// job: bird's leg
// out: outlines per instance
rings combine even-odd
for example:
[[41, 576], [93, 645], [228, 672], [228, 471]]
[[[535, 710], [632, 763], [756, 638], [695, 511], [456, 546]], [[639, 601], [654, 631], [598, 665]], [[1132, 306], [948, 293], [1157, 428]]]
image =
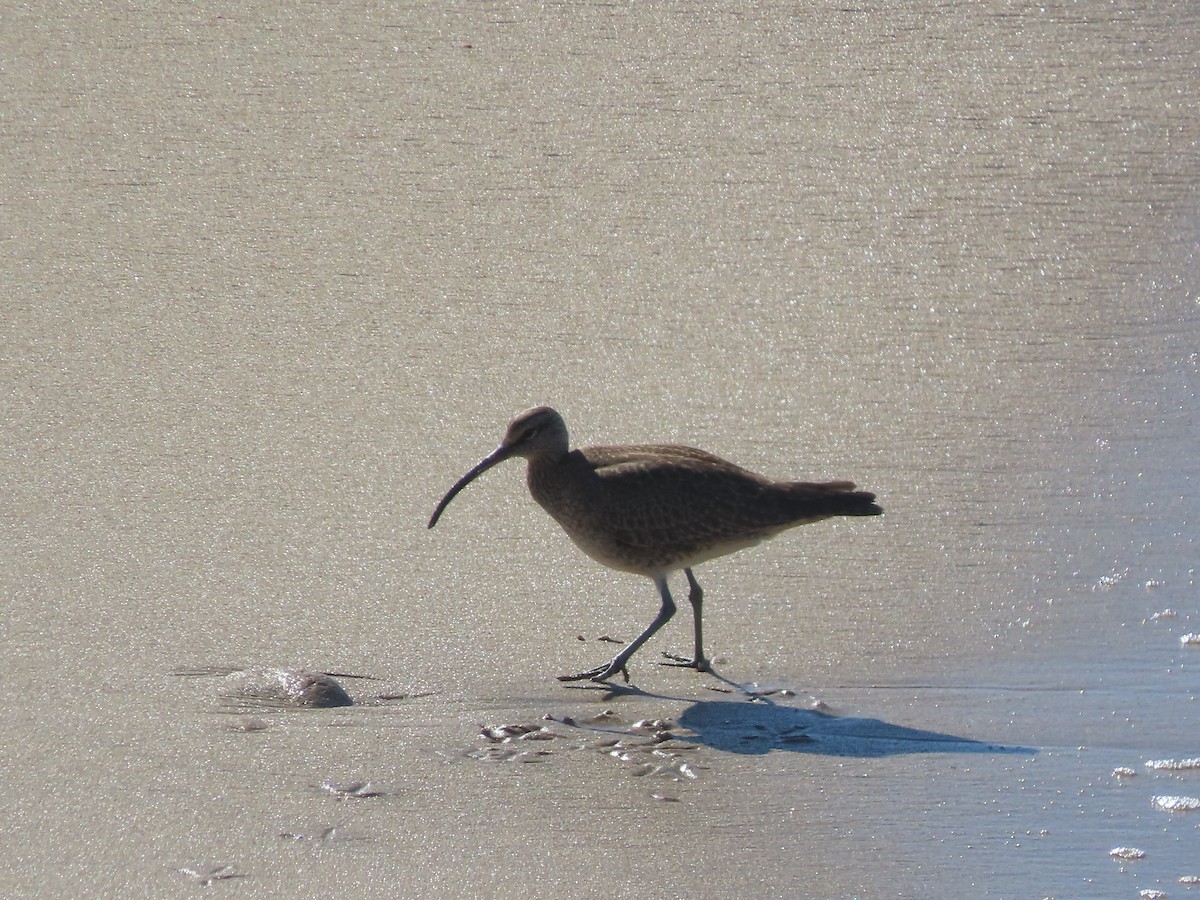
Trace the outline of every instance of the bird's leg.
[[688, 580], [690, 588], [688, 600], [693, 610], [694, 622], [694, 655], [691, 659], [670, 654], [664, 654], [670, 661], [661, 664], [683, 667], [690, 667], [702, 672], [711, 672], [711, 663], [703, 653], [702, 622], [702, 609], [703, 591], [690, 568], [685, 568], [684, 572]]
[[655, 583], [659, 590], [661, 598], [661, 607], [656, 617], [645, 630], [608, 663], [578, 674], [557, 676], [559, 681], [591, 680], [601, 682], [607, 680], [617, 673], [622, 672], [628, 682], [626, 666], [629, 660], [643, 644], [653, 636], [675, 613], [676, 607], [668, 589], [665, 576], [655, 578]]

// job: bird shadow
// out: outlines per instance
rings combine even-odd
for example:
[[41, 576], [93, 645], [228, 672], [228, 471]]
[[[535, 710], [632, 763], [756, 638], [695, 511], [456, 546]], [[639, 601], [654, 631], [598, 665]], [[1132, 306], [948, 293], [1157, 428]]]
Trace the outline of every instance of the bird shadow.
[[1037, 748], [984, 742], [958, 735], [913, 728], [869, 717], [839, 715], [827, 711], [789, 706], [710, 671], [710, 676], [744, 695], [742, 700], [692, 700], [652, 693], [631, 684], [619, 685], [608, 682], [591, 686], [606, 689], [608, 699], [631, 695], [690, 703], [674, 721], [691, 733], [688, 739], [717, 750], [746, 755], [762, 755], [774, 750], [838, 757], [874, 758], [919, 753], [956, 753], [1037, 755]]
[[920, 753], [973, 753], [1035, 755], [1037, 749], [983, 742], [957, 735], [912, 728], [868, 717], [841, 716], [818, 710], [796, 708], [768, 702], [696, 701], [676, 717], [676, 722], [693, 733], [692, 740], [718, 750], [745, 755], [760, 755], [776, 750], [825, 756], [871, 758]]

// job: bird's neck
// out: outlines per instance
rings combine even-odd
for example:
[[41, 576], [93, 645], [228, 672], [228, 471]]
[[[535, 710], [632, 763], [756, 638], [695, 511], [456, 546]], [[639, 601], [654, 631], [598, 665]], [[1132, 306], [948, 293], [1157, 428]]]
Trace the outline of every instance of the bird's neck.
[[573, 484], [577, 483], [577, 478], [572, 478], [572, 469], [583, 460], [579, 454], [565, 452], [561, 454], [542, 454], [529, 459], [527, 467], [527, 482], [531, 495], [541, 506], [554, 516], [556, 509], [560, 508]]

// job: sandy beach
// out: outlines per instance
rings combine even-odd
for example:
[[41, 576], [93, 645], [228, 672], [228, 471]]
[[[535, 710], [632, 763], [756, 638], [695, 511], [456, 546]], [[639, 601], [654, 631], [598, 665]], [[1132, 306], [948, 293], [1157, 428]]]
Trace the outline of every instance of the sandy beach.
[[[1183, 898], [1200, 893], [1200, 605], [1196, 582], [1200, 324], [1200, 18], [1190, 4], [1014, 6], [991, 3], [874, 8], [744, 4], [559, 4], [25, 7], [5, 16], [0, 333], [0, 664], [6, 696], [0, 895], [7, 897], [812, 897]], [[541, 403], [562, 411], [576, 445], [666, 442], [697, 446], [777, 479], [852, 480], [878, 495], [884, 516], [816, 522], [700, 568], [711, 675], [659, 665], [663, 653], [691, 650], [687, 607], [631, 660], [629, 685], [555, 680], [603, 662], [648, 624], [659, 604], [651, 581], [599, 567], [530, 498], [518, 460], [485, 473], [428, 529], [438, 498], [498, 442], [513, 415]]]

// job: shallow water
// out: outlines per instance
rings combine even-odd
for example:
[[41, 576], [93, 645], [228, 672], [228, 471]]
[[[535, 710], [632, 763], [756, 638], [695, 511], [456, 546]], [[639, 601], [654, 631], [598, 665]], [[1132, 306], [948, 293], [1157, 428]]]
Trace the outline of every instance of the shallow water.
[[[38, 7], [11, 13], [1, 38], [8, 112], [2, 136], [6, 253], [1, 255], [0, 648], [10, 703], [0, 747], [10, 802], [0, 846], [0, 892], [8, 896], [167, 895], [209, 888], [265, 895], [508, 895], [514, 885], [559, 895], [852, 896], [1132, 896], [1200, 874], [1200, 813], [1152, 799], [1200, 797], [1197, 771], [1145, 765], [1197, 757], [1197, 603], [1194, 544], [1200, 269], [1197, 16], [1189, 4], [1013, 7], [993, 3], [883, 9], [575, 5], [256, 10]], [[557, 406], [579, 443], [667, 441], [697, 445], [779, 478], [851, 478], [880, 495], [884, 518], [821, 523], [700, 569], [715, 678], [654, 665], [659, 651], [689, 649], [684, 613], [632, 661], [633, 694], [553, 681], [604, 659], [648, 622], [658, 602], [647, 581], [604, 571], [577, 552], [527, 496], [516, 462], [489, 473], [457, 498], [434, 533], [424, 526], [440, 494], [496, 443], [511, 415], [540, 402]], [[350, 674], [351, 708], [228, 711], [213, 684], [175, 671], [259, 667]], [[660, 720], [674, 737], [656, 743], [641, 721]], [[493, 740], [502, 725], [545, 727]]]

